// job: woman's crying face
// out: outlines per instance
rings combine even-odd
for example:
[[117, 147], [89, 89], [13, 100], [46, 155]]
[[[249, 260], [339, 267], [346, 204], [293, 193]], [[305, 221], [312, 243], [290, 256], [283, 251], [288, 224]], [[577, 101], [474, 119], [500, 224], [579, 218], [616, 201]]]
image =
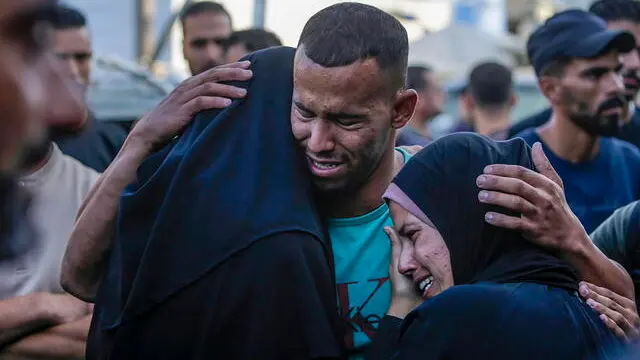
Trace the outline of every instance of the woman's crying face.
[[398, 234], [401, 246], [401, 252], [397, 267], [400, 273], [412, 279], [416, 287], [416, 291], [426, 300], [433, 297], [454, 285], [450, 259], [449, 251], [441, 235], [432, 223], [426, 223], [406, 210], [405, 208], [390, 200], [389, 206], [395, 229]]

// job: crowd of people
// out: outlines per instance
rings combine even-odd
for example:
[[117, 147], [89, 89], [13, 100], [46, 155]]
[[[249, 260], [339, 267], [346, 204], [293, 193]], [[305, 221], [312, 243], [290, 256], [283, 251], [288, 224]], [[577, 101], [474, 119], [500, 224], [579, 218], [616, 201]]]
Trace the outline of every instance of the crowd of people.
[[180, 16], [184, 40], [183, 52], [192, 75], [130, 129], [95, 118], [83, 99], [91, 83], [92, 48], [90, 22], [80, 10], [51, 0], [2, 0], [0, 4], [0, 105], [4, 115], [0, 123], [0, 359], [618, 359], [635, 358], [640, 326], [636, 300], [640, 280], [640, 111], [635, 107], [640, 85], [640, 2], [632, 0], [596, 0], [587, 11], [574, 9], [558, 12], [537, 27], [527, 39], [527, 56], [550, 108], [521, 121], [511, 118], [517, 100], [511, 68], [488, 60], [472, 68], [459, 102], [460, 118], [447, 135], [435, 139], [427, 125], [444, 111], [445, 93], [434, 68], [408, 65], [409, 45], [406, 30], [395, 17], [375, 7], [353, 2], [337, 3], [318, 12], [307, 21], [296, 48], [284, 47], [276, 35], [263, 29], [235, 30], [230, 15], [221, 4], [205, 0], [187, 5]]

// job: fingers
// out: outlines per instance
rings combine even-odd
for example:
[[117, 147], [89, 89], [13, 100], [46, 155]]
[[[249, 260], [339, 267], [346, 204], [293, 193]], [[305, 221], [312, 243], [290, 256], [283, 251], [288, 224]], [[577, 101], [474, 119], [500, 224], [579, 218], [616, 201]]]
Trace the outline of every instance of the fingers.
[[563, 183], [560, 177], [553, 167], [545, 154], [540, 142], [536, 142], [533, 146], [532, 151], [532, 156], [534, 164], [537, 170], [542, 174], [554, 182], [563, 189]]
[[251, 70], [241, 68], [233, 67], [225, 68], [215, 67], [217, 68], [210, 69], [186, 81], [190, 83], [188, 87], [200, 85], [204, 83], [211, 82], [242, 81], [248, 80], [252, 78], [253, 74]]
[[202, 111], [212, 109], [221, 109], [226, 107], [231, 104], [231, 100], [226, 98], [217, 97], [201, 96], [187, 102], [184, 107], [187, 112], [192, 116]]
[[250, 61], [246, 60], [245, 61], [230, 63], [218, 66], [217, 68], [236, 68], [247, 69], [250, 67], [251, 63]]
[[394, 228], [392, 227], [386, 226], [384, 230], [388, 237], [390, 241], [392, 248], [393, 258], [395, 258], [399, 253], [401, 249], [400, 247], [401, 245], [397, 234]]
[[500, 164], [495, 164], [485, 167], [484, 172], [485, 175], [491, 175], [517, 179], [526, 182], [534, 188], [544, 189], [551, 193], [557, 190], [558, 184], [544, 175], [521, 166]]
[[628, 341], [628, 338], [625, 332], [618, 326], [616, 322], [606, 316], [606, 315], [603, 314], [599, 316], [599, 317], [608, 328], [613, 331], [615, 335], [619, 338], [625, 340], [623, 341]]
[[245, 89], [224, 84], [220, 84], [213, 82], [208, 82], [200, 85], [184, 93], [182, 96], [181, 102], [186, 103], [196, 98], [205, 96], [210, 97], [217, 97], [229, 99], [240, 98], [244, 97], [247, 92]]
[[[601, 287], [595, 285], [587, 282], [580, 283], [581, 289], [586, 286], [587, 290], [594, 293], [608, 298], [615, 302], [624, 308], [636, 313], [636, 305], [634, 301], [618, 294], [608, 289]], [[640, 320], [637, 325], [640, 325]]]
[[543, 202], [544, 198], [537, 190], [527, 183], [518, 179], [489, 175], [482, 175], [477, 178], [477, 184], [482, 190], [478, 195], [480, 201], [484, 203], [502, 206], [514, 211], [531, 214], [536, 212], [536, 208], [533, 204], [539, 204]]
[[524, 233], [528, 233], [533, 231], [535, 227], [533, 223], [529, 220], [525, 218], [519, 217], [510, 216], [503, 214], [492, 212], [488, 212], [485, 216], [485, 221], [491, 225], [503, 228], [519, 231]]
[[[600, 314], [601, 320], [620, 337], [629, 338], [637, 338], [640, 334], [638, 330], [639, 321], [637, 313], [635, 309], [635, 304], [630, 304], [632, 307], [626, 307], [621, 302], [614, 300], [617, 298], [624, 299], [610, 290], [586, 283], [580, 283], [580, 295], [587, 299], [587, 304], [593, 309]], [[620, 336], [620, 331], [624, 332], [624, 336]]]

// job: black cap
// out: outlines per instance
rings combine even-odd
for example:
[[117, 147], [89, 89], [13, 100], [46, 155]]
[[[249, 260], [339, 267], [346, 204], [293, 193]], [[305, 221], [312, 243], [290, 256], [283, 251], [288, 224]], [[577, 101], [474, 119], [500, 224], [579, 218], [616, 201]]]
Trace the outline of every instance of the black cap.
[[606, 22], [594, 14], [581, 10], [568, 10], [558, 13], [550, 18], [530, 35], [527, 44], [528, 58], [538, 76], [541, 70], [553, 60], [561, 58], [593, 58], [611, 50], [616, 49], [623, 53], [628, 52], [635, 48], [635, 40], [632, 34], [623, 30], [608, 30]]

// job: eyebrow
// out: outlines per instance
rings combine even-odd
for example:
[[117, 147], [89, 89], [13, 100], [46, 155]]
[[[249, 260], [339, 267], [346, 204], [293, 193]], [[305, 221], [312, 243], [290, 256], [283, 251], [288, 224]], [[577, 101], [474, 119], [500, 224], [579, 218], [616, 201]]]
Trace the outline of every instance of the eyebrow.
[[[366, 117], [366, 115], [364, 114], [360, 114], [341, 112], [328, 112], [330, 113], [326, 113], [326, 117], [330, 119], [362, 119]], [[298, 101], [294, 99], [294, 105], [300, 109], [300, 110], [311, 113], [315, 113], [314, 112], [307, 108]]]
[[586, 75], [598, 75], [606, 73], [610, 71], [618, 72], [623, 68], [623, 64], [618, 64], [613, 68], [605, 66], [596, 66], [588, 68], [582, 71], [581, 74]]

